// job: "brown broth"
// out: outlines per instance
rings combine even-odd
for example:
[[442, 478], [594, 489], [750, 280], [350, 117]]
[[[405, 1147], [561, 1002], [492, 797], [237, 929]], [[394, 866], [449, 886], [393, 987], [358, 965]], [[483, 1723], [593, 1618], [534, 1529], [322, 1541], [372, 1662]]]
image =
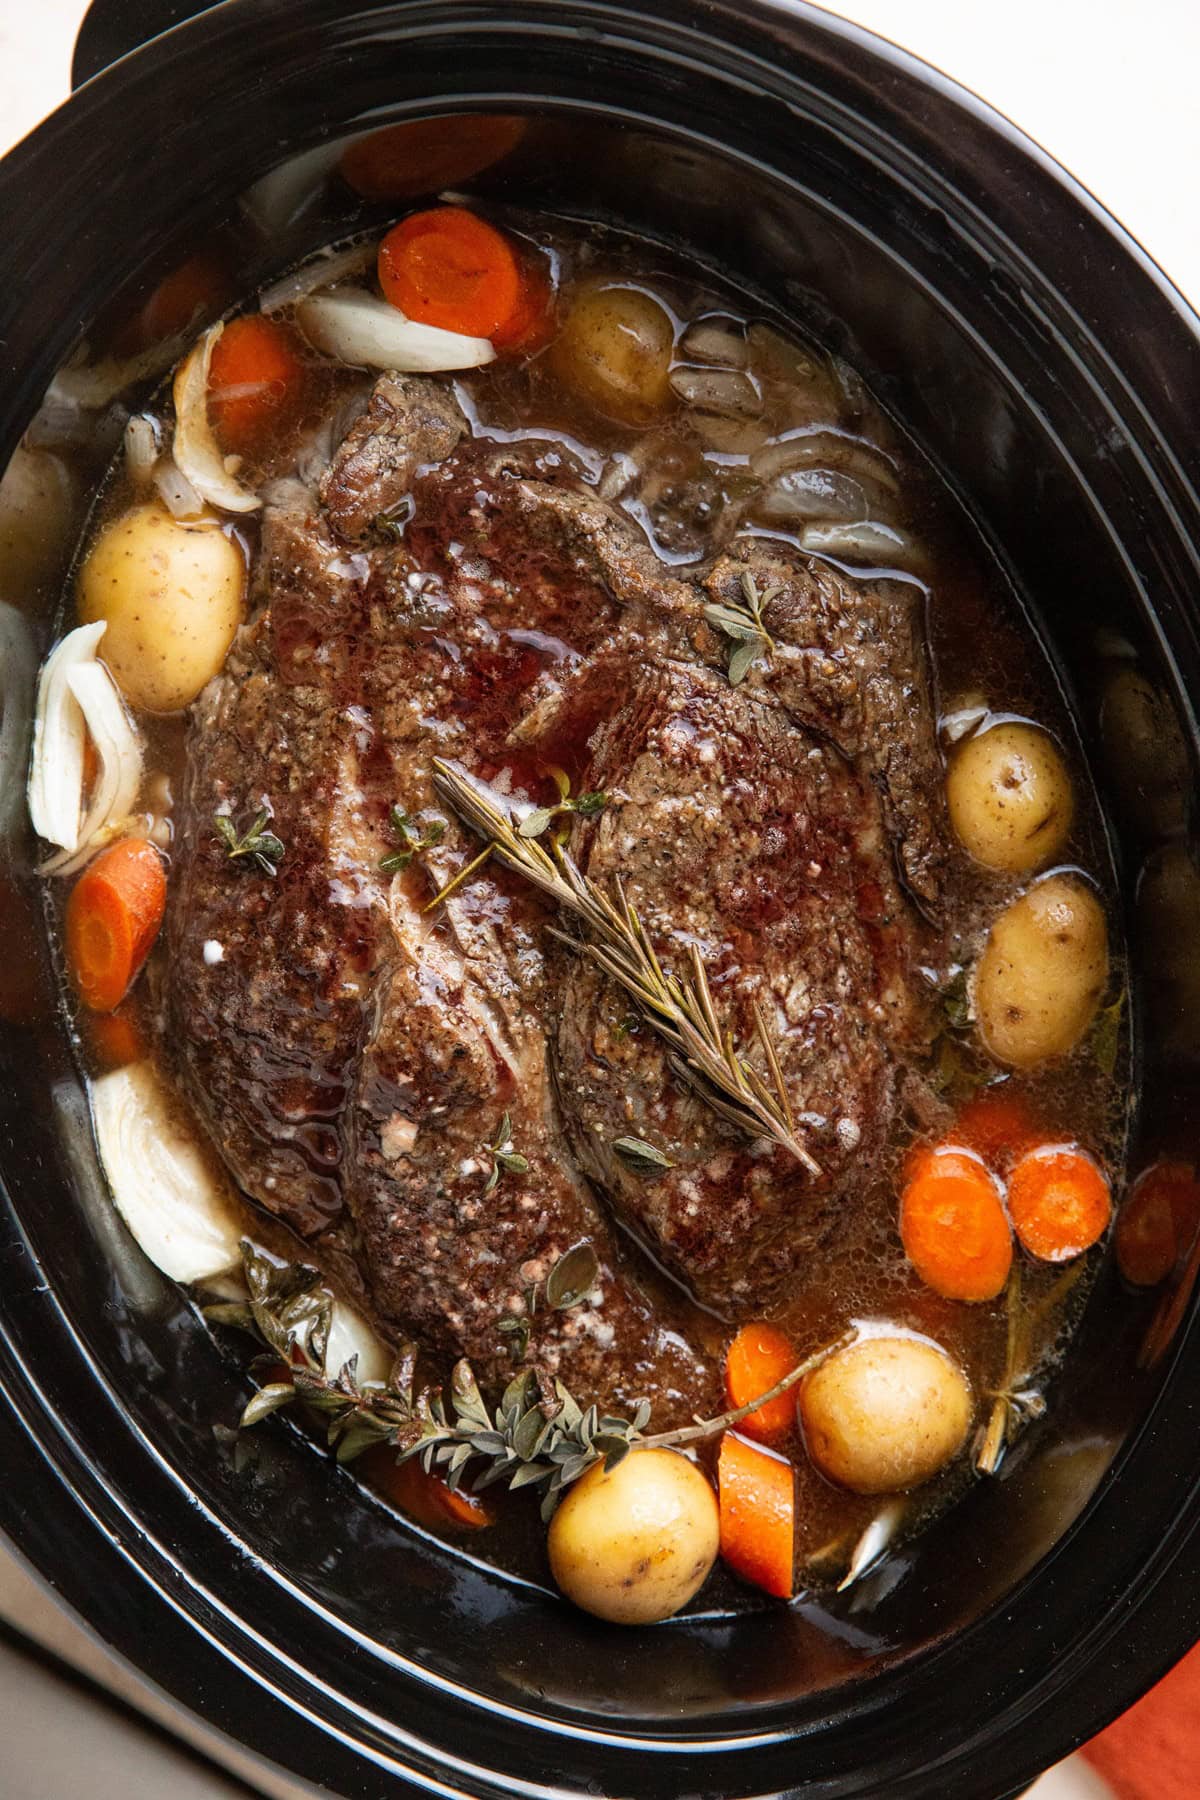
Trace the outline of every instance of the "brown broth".
[[[682, 407], [653, 430], [619, 425], [599, 417], [560, 383], [548, 358], [499, 363], [458, 378], [457, 387], [476, 436], [496, 443], [532, 441], [550, 478], [557, 464], [572, 463], [643, 528], [665, 561], [689, 569], [711, 553], [717, 530], [754, 492], [749, 458], [769, 437], [819, 424], [874, 446], [896, 483], [890, 523], [919, 540], [921, 572], [893, 569], [891, 579], [919, 583], [925, 593], [938, 703], [945, 712], [962, 696], [982, 691], [992, 711], [1032, 718], [1054, 736], [1066, 757], [1076, 792], [1075, 825], [1058, 863], [1084, 869], [1112, 908], [1112, 877], [1098, 805], [1072, 722], [1052, 670], [1005, 577], [899, 425], [883, 413], [852, 372], [739, 294], [659, 248], [610, 231], [544, 220], [510, 219], [552, 257], [562, 284], [606, 274], [636, 283], [665, 304], [679, 328], [703, 317], [746, 338], [764, 402], [760, 421], [691, 420]], [[895, 1119], [892, 1164], [813, 1254], [806, 1271], [776, 1316], [802, 1356], [857, 1319], [886, 1322], [936, 1339], [962, 1365], [986, 1418], [988, 1397], [1001, 1383], [1008, 1327], [1005, 1298], [973, 1306], [943, 1300], [922, 1286], [903, 1255], [895, 1221], [904, 1157], [931, 1124], [906, 1114]], [[1128, 1071], [1122, 1063], [1112, 1078], [1098, 1066], [1086, 1042], [1070, 1057], [1019, 1081], [975, 1056], [981, 1076], [1021, 1088], [1051, 1141], [1078, 1141], [1117, 1176], [1121, 1163]], [[518, 694], [560, 659], [579, 652], [580, 607], [565, 602], [533, 631], [499, 633], [494, 651], [477, 657], [458, 701], [483, 739], [501, 739]], [[798, 1470], [799, 1563], [814, 1580], [842, 1572], [856, 1537], [886, 1503], [836, 1489], [813, 1470], [798, 1435], [783, 1446]], [[1026, 882], [981, 871], [960, 854], [953, 865], [945, 966], [971, 961], [994, 915]], [[301, 407], [293, 425], [240, 474], [251, 487], [285, 474], [338, 395], [359, 388], [362, 378], [313, 358]], [[424, 483], [425, 502], [395, 524], [411, 554], [436, 575], [450, 529], [437, 483]], [[500, 1564], [530, 1571], [532, 1551], [524, 1496], [516, 1496], [483, 1547]], [[150, 775], [164, 775], [177, 793], [185, 755], [182, 719], [144, 719]], [[1094, 1273], [1095, 1252], [1083, 1277], [1042, 1326], [1035, 1363], [1048, 1372], [1061, 1353]], [[146, 1041], [155, 1035], [156, 999], [170, 977], [161, 949], [121, 1014]], [[971, 1477], [966, 1456], [910, 1501], [903, 1529], [910, 1532], [951, 1501]], [[85, 1066], [95, 1072], [122, 1058], [110, 1024], [81, 1015], [77, 1021]], [[574, 778], [585, 765], [590, 724], [584, 712], [552, 755]], [[1023, 1259], [1022, 1307], [1030, 1308], [1053, 1287], [1059, 1272]], [[131, 485], [118, 466], [98, 516], [101, 523], [130, 503]], [[692, 1327], [715, 1350], [727, 1341], [731, 1327], [692, 1308]], [[250, 1210], [247, 1229], [286, 1254], [287, 1239]], [[651, 1283], [659, 1280], [632, 1244], [627, 1252]], [[795, 543], [797, 534], [774, 522], [769, 533]], [[1121, 986], [1117, 955], [1110, 999]], [[509, 772], [527, 775], [510, 753]]]

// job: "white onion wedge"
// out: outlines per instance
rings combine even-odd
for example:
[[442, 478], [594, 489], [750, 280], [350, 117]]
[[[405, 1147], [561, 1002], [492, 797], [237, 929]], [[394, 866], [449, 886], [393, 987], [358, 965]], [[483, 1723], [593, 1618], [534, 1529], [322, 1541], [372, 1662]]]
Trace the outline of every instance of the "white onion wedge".
[[385, 1381], [395, 1360], [394, 1353], [385, 1345], [358, 1311], [341, 1299], [334, 1299], [326, 1355], [326, 1368], [333, 1375], [338, 1374], [346, 1363], [357, 1357], [357, 1381]]
[[62, 849], [40, 867], [43, 874], [70, 874], [125, 828], [141, 785], [143, 764], [141, 739], [126, 712], [118, 690], [108, 670], [96, 660], [71, 666], [67, 674], [67, 684], [82, 714], [86, 730], [97, 751], [98, 769], [88, 810], [79, 831], [77, 850]]
[[373, 266], [378, 252], [378, 240], [372, 239], [339, 250], [323, 251], [261, 291], [259, 301], [261, 311], [268, 314], [280, 311], [348, 277], [360, 275]]
[[171, 457], [165, 456], [158, 460], [152, 475], [152, 485], [173, 518], [180, 520], [195, 520], [207, 516], [211, 518], [206, 505], [190, 482], [186, 480]]
[[175, 336], [156, 343], [126, 360], [107, 358], [95, 363], [77, 362], [58, 371], [47, 393], [47, 400], [87, 410], [102, 410], [132, 385], [164, 373], [180, 354], [184, 340]]
[[337, 294], [306, 298], [297, 305], [295, 318], [303, 334], [315, 348], [349, 365], [395, 371], [435, 373], [482, 366], [494, 361], [496, 353], [490, 340], [456, 333], [411, 321], [389, 303], [360, 290], [346, 290]]
[[247, 513], [261, 508], [262, 500], [230, 475], [209, 421], [207, 401], [210, 366], [213, 350], [223, 331], [223, 323], [217, 323], [202, 335], [176, 372], [173, 389], [176, 418], [173, 451], [175, 465], [201, 498], [217, 509], [235, 513]]
[[116, 1208], [143, 1252], [168, 1277], [186, 1283], [207, 1280], [239, 1265], [242, 1225], [230, 1191], [215, 1174], [192, 1135], [176, 1115], [169, 1095], [149, 1062], [141, 1061], [112, 1071], [96, 1081], [92, 1089], [93, 1120], [100, 1156]]
[[130, 416], [124, 432], [124, 450], [126, 467], [135, 486], [143, 489], [151, 481], [159, 452], [157, 423], [147, 413]]
[[96, 649], [107, 627], [104, 621], [76, 628], [58, 643], [42, 667], [38, 685], [28, 797], [32, 825], [41, 837], [71, 853], [78, 848], [83, 811], [83, 784], [85, 729], [83, 714], [67, 680], [71, 670], [95, 661]]

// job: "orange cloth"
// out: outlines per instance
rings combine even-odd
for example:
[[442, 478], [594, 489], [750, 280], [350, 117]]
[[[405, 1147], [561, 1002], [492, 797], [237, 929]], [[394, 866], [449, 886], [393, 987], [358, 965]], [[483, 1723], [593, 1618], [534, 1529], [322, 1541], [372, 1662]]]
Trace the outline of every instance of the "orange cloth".
[[1200, 1793], [1200, 1646], [1196, 1647], [1145, 1697], [1084, 1748], [1083, 1755], [1114, 1790], [1118, 1800], [1196, 1800]]

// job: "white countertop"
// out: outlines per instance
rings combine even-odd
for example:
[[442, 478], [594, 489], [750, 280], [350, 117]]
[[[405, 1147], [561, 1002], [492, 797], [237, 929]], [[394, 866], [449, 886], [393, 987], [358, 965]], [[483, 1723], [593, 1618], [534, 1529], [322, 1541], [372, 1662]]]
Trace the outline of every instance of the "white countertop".
[[[1200, 109], [1194, 91], [1200, 52], [1200, 7], [1195, 0], [1009, 0], [985, 7], [980, 0], [847, 0], [828, 9], [901, 43], [981, 94], [1037, 139], [1114, 212], [1186, 293], [1200, 297], [1200, 210], [1194, 193], [1200, 154]], [[87, 1695], [0, 1641], [0, 1732], [4, 1736], [2, 1800], [57, 1800], [84, 1791], [90, 1800], [154, 1800], [168, 1792], [179, 1800], [232, 1800], [246, 1789]], [[129, 1702], [223, 1762], [234, 1774], [280, 1800], [300, 1800], [304, 1790], [253, 1771], [248, 1763], [118, 1663], [0, 1550], [0, 1616]], [[84, 0], [0, 0], [0, 152], [19, 139], [67, 95], [72, 47]], [[1030, 1800], [1104, 1800], [1109, 1791], [1080, 1759], [1074, 1757], [1039, 1781]]]

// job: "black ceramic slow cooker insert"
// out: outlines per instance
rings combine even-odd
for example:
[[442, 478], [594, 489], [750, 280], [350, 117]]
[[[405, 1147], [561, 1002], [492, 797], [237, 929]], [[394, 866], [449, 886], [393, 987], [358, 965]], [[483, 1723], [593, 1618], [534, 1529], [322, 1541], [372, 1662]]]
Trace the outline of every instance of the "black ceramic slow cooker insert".
[[[278, 1420], [245, 1447], [228, 1430], [246, 1390], [183, 1296], [134, 1253], [111, 1221], [41, 921], [21, 798], [32, 675], [53, 634], [62, 574], [21, 593], [4, 663], [0, 928], [9, 980], [0, 985], [0, 1525], [70, 1605], [158, 1686], [267, 1761], [336, 1794], [919, 1797], [1001, 1800], [1127, 1705], [1193, 1642], [1200, 1624], [1200, 1441], [1194, 1308], [1156, 1369], [1135, 1367], [1148, 1310], [1101, 1281], [1045, 1422], [941, 1524], [844, 1597], [834, 1636], [815, 1631], [807, 1604], [688, 1616], [642, 1632], [611, 1629], [396, 1522]], [[183, 257], [218, 242], [244, 293], [310, 249], [371, 219], [327, 180], [345, 137], [402, 119], [475, 110], [530, 113], [534, 146], [476, 183], [479, 192], [613, 220], [670, 240], [769, 299], [858, 365], [932, 456], [998, 550], [1052, 653], [1098, 762], [1128, 914], [1141, 1108], [1132, 1155], [1186, 1154], [1200, 1062], [1200, 907], [1187, 804], [1169, 822], [1105, 774], [1096, 724], [1097, 633], [1140, 666], [1194, 751], [1200, 544], [1195, 422], [1200, 376], [1197, 321], [1155, 267], [1080, 188], [988, 108], [905, 54], [811, 7], [767, 0], [658, 0], [635, 7], [595, 0], [227, 0], [107, 68], [0, 165], [6, 279], [0, 291], [0, 469], [37, 416], [54, 373], [85, 338], [95, 352]], [[1148, 928], [1143, 901], [1168, 868], [1182, 897], [1170, 933]]]

